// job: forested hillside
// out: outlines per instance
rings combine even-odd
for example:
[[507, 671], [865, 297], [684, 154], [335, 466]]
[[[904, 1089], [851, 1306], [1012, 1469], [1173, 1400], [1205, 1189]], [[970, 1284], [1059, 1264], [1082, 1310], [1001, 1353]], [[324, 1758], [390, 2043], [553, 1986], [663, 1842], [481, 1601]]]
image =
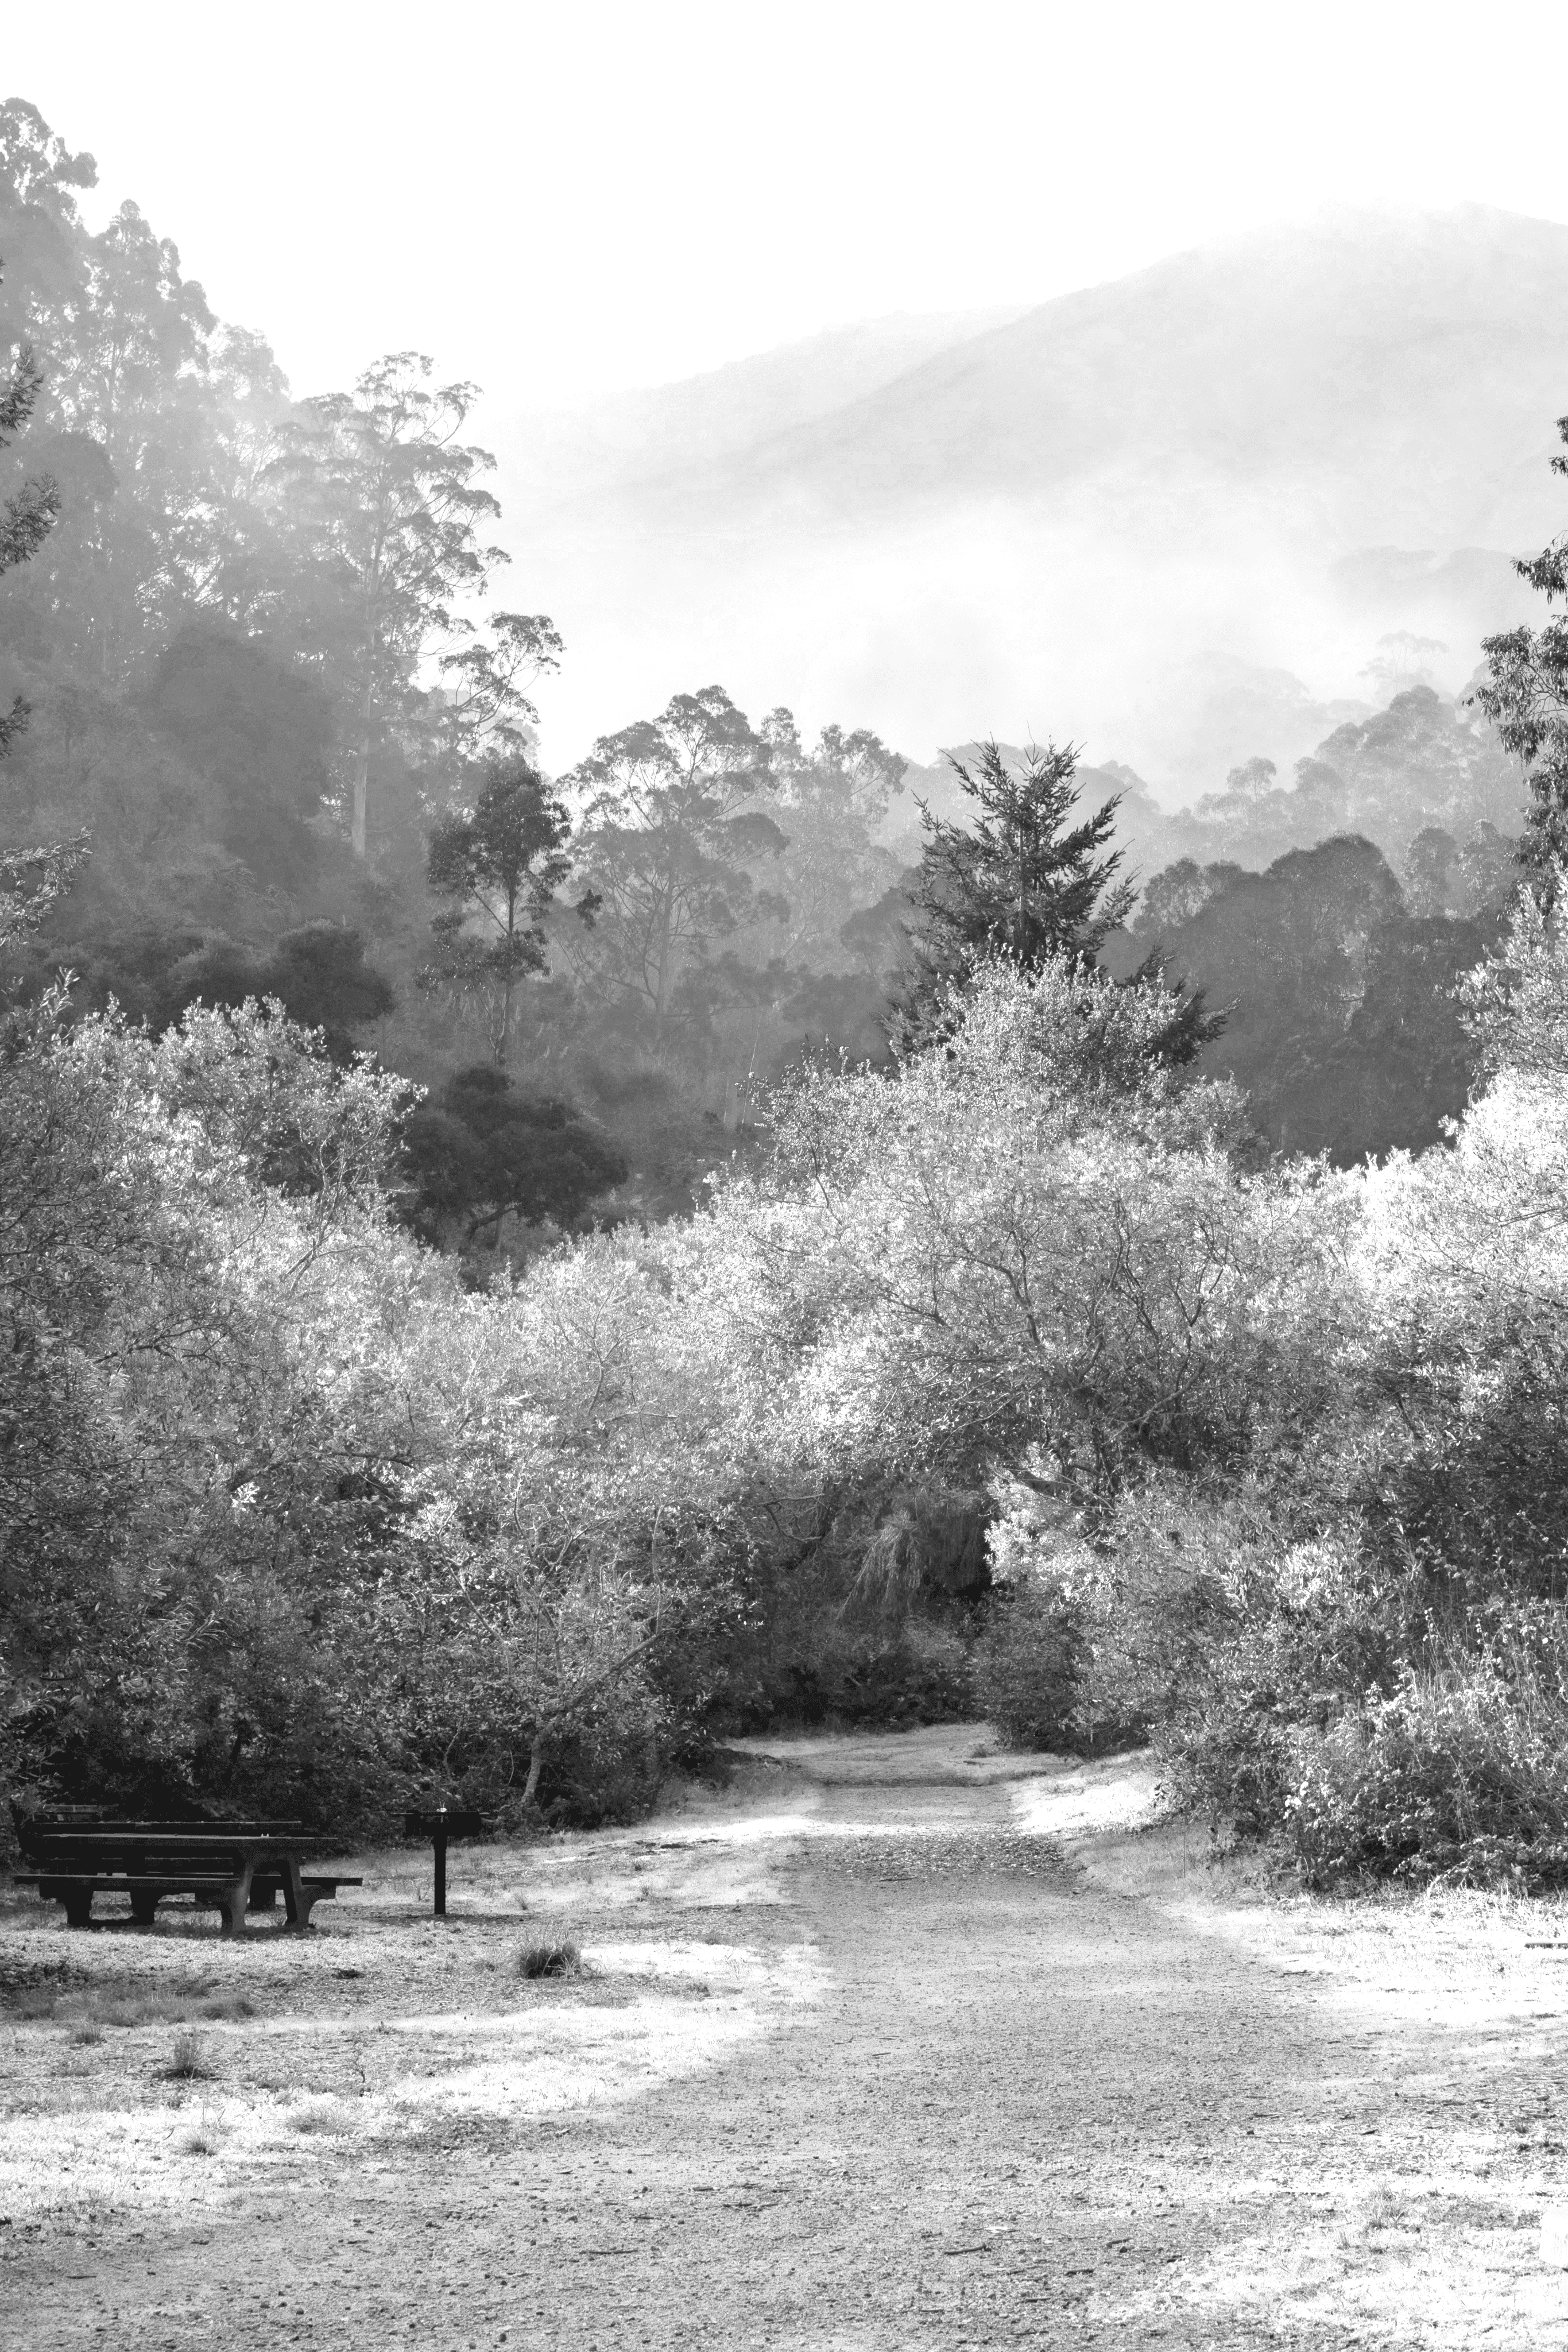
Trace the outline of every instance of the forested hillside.
[[1560, 539], [1520, 570], [1528, 624], [1491, 633], [1471, 692], [1439, 692], [1416, 638], [1389, 636], [1375, 703], [1338, 716], [1286, 780], [1260, 747], [1181, 814], [1067, 742], [970, 741], [919, 772], [868, 727], [800, 729], [783, 702], [748, 713], [716, 684], [611, 710], [573, 768], [549, 773], [538, 709], [572, 646], [505, 567], [490, 457], [466, 436], [476, 394], [413, 353], [371, 358], [352, 389], [297, 399], [259, 335], [223, 326], [132, 205], [90, 235], [77, 208], [94, 170], [18, 100], [0, 110], [0, 1769], [18, 1796], [287, 1811], [326, 1823], [386, 1824], [419, 1789], [493, 1804], [520, 1824], [624, 1816], [727, 1731], [826, 1714], [897, 1723], [985, 1709], [1008, 1738], [1081, 1749], [1152, 1741], [1173, 1794], [1289, 1849], [1307, 1874], [1568, 1878], [1561, 1278], [1568, 1212], [1568, 956], [1559, 910], [1568, 827], [1568, 557]]

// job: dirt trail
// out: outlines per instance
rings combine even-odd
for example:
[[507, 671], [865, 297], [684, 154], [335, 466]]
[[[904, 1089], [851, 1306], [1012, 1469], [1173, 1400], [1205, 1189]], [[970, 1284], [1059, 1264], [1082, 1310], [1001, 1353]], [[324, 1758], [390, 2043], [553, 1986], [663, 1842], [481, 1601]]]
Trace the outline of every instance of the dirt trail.
[[[16, 2245], [0, 2274], [0, 2340], [39, 2352], [93, 2345], [187, 2345], [193, 2326], [316, 2347], [661, 2347], [875, 2352], [988, 2346], [1519, 2345], [1568, 2341], [1568, 2273], [1542, 2267], [1540, 2214], [1557, 2194], [1564, 2021], [1451, 1993], [1481, 1948], [1449, 1930], [1446, 2003], [1430, 1971], [1403, 1982], [1378, 1916], [1351, 1922], [1373, 1958], [1335, 1958], [1350, 1914], [1246, 1905], [1239, 1927], [1180, 1868], [1179, 1832], [1079, 1843], [1046, 1834], [1136, 1778], [1050, 1776], [1017, 1787], [982, 1778], [946, 1743], [925, 1780], [880, 1778], [868, 1743], [818, 1748], [779, 1794], [596, 1848], [654, 1874], [682, 1839], [761, 1843], [770, 1858], [737, 1917], [669, 1883], [616, 1916], [651, 1948], [674, 1936], [740, 1938], [788, 1990], [693, 2067], [583, 2104], [524, 2114], [457, 2090], [417, 2138], [335, 2145], [306, 2170], [235, 2185], [197, 2219], [131, 2213]], [[688, 1953], [675, 1988], [696, 2017], [715, 1996]], [[454, 1929], [451, 1948], [474, 1953], [494, 1911]], [[334, 1928], [368, 1951], [371, 1918]], [[629, 1997], [606, 1978], [580, 2006]], [[921, 1749], [886, 1748], [901, 1776]], [[580, 1882], [567, 1905], [592, 1927]]]

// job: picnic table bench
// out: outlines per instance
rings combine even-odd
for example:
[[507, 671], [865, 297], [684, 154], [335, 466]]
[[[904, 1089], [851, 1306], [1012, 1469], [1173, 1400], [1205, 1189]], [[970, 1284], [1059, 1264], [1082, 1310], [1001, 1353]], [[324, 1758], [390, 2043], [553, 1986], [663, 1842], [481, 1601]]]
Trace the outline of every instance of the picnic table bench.
[[10, 1874], [16, 1883], [36, 1885], [41, 1898], [62, 1903], [69, 1927], [89, 1927], [95, 1893], [127, 1894], [136, 1923], [152, 1925], [158, 1903], [167, 1895], [188, 1894], [220, 1909], [225, 1937], [244, 1932], [246, 1912], [274, 1910], [281, 1892], [289, 1927], [305, 1929], [316, 1902], [335, 1897], [339, 1886], [361, 1885], [359, 1877], [305, 1875], [300, 1864], [328, 1842], [301, 1829], [298, 1823], [236, 1821], [131, 1822], [82, 1819], [75, 1810], [68, 1816], [16, 1816], [17, 1835], [27, 1867]]

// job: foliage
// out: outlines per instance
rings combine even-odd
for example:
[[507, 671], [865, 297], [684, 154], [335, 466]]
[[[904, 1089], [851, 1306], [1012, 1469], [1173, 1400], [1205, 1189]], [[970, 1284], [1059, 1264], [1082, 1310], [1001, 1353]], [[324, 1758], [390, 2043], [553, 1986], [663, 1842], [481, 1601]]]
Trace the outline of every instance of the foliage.
[[998, 1600], [990, 1621], [976, 1646], [976, 1691], [986, 1718], [1011, 1748], [1069, 1750], [1079, 1744], [1076, 1723], [1085, 1643], [1081, 1612], [1064, 1591], [1030, 1582]]
[[1424, 1666], [1404, 1664], [1391, 1691], [1371, 1690], [1324, 1730], [1298, 1736], [1284, 1811], [1289, 1835], [1309, 1885], [1353, 1875], [1391, 1874], [1411, 1883], [1507, 1884], [1528, 1894], [1568, 1884], [1568, 1661], [1560, 1611], [1545, 1622], [1531, 1621]]
[[1340, 1196], [1309, 1174], [1269, 1183], [1239, 1176], [1228, 1156], [1239, 1107], [1225, 1087], [1179, 1084], [1151, 1052], [1168, 1018], [1163, 992], [1145, 984], [1124, 989], [1062, 957], [1029, 974], [1004, 963], [982, 963], [947, 1016], [951, 1040], [904, 1058], [891, 1081], [805, 1070], [773, 1102], [776, 1184], [748, 1191], [764, 1279], [788, 1329], [816, 1332], [810, 1377], [835, 1454], [873, 1456], [895, 1476], [933, 1470], [964, 1483], [1031, 1443], [1055, 1455], [1074, 1485], [1113, 1486], [1136, 1460], [1242, 1459], [1265, 1428], [1278, 1439], [1310, 1409], [1311, 1385], [1296, 1387], [1297, 1339], [1332, 1294]]
[[1258, 1130], [1273, 1149], [1329, 1155], [1342, 1166], [1395, 1149], [1428, 1147], [1465, 1106], [1476, 1062], [1458, 1002], [1458, 984], [1496, 932], [1496, 914], [1463, 915], [1449, 898], [1473, 904], [1462, 877], [1485, 871], [1487, 845], [1479, 844], [1468, 868], [1447, 835], [1427, 831], [1412, 846], [1421, 889], [1416, 904], [1443, 910], [1413, 917], [1388, 863], [1371, 842], [1348, 835], [1288, 853], [1260, 875], [1235, 866], [1181, 862], [1150, 882], [1137, 928], [1141, 939], [1155, 938], [1228, 1010], [1224, 1034], [1207, 1043], [1199, 1066], [1244, 1087]]
[[548, 1222], [567, 1232], [575, 1229], [597, 1197], [624, 1181], [629, 1171], [625, 1160], [594, 1124], [563, 1100], [519, 1095], [506, 1074], [486, 1065], [455, 1073], [435, 1102], [415, 1111], [406, 1125], [406, 1151], [414, 1191], [410, 1223], [428, 1242], [469, 1244], [512, 1215], [530, 1225]]

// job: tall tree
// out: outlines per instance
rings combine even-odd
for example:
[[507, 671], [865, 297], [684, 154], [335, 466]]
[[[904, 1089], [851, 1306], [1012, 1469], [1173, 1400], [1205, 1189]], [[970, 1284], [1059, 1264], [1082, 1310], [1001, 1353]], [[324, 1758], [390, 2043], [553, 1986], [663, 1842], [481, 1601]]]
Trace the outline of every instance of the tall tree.
[[31, 341], [47, 379], [35, 425], [42, 457], [62, 489], [60, 527], [24, 582], [6, 583], [5, 624], [18, 644], [76, 665], [111, 694], [134, 677], [195, 606], [217, 605], [247, 621], [267, 531], [254, 498], [258, 455], [287, 405], [286, 381], [261, 336], [216, 322], [199, 285], [183, 276], [179, 250], [127, 202], [95, 236], [81, 223], [76, 194], [97, 181], [92, 157], [70, 154], [34, 108], [16, 100], [0, 106], [0, 248], [13, 264], [13, 280], [0, 302], [0, 344]]
[[347, 717], [351, 839], [357, 856], [368, 854], [371, 762], [378, 747], [423, 704], [417, 672], [430, 652], [475, 635], [474, 625], [454, 610], [456, 598], [482, 594], [491, 569], [507, 560], [504, 550], [480, 544], [479, 530], [499, 515], [499, 505], [479, 478], [495, 465], [488, 453], [458, 438], [477, 394], [471, 383], [432, 385], [433, 362], [422, 354], [388, 354], [361, 376], [353, 392], [308, 400], [280, 430], [268, 476], [286, 507], [286, 530], [299, 556], [303, 584], [316, 601], [301, 642], [329, 678]]
[[786, 902], [757, 884], [757, 869], [776, 860], [787, 839], [764, 805], [777, 790], [770, 747], [720, 688], [675, 696], [659, 719], [637, 723], [600, 741], [569, 782], [584, 811], [573, 867], [600, 908], [590, 942], [585, 937], [579, 957], [586, 976], [607, 996], [646, 1019], [660, 1034], [671, 1019], [682, 974], [753, 913], [778, 911]]
[[[1545, 904], [1555, 896], [1555, 871], [1568, 860], [1568, 611], [1552, 610], [1559, 598], [1568, 606], [1568, 535], [1565, 531], [1534, 557], [1516, 561], [1515, 571], [1547, 599], [1548, 617], [1538, 631], [1523, 626], [1482, 639], [1489, 674], [1475, 698], [1496, 727], [1504, 745], [1522, 761], [1531, 798], [1518, 856], [1535, 893]], [[1568, 456], [1558, 454], [1550, 458], [1552, 472], [1568, 477]], [[1557, 420], [1558, 436], [1568, 445], [1568, 415]]]
[[[472, 811], [439, 820], [430, 837], [427, 866], [429, 883], [454, 902], [433, 924], [441, 948], [433, 976], [466, 988], [481, 982], [497, 996], [498, 1016], [492, 1032], [496, 1064], [504, 1066], [510, 1044], [515, 985], [525, 973], [542, 970], [547, 961], [543, 919], [570, 864], [565, 847], [570, 827], [567, 811], [538, 772], [519, 751], [490, 761]], [[464, 925], [476, 916], [486, 933], [478, 941], [464, 936]]]

